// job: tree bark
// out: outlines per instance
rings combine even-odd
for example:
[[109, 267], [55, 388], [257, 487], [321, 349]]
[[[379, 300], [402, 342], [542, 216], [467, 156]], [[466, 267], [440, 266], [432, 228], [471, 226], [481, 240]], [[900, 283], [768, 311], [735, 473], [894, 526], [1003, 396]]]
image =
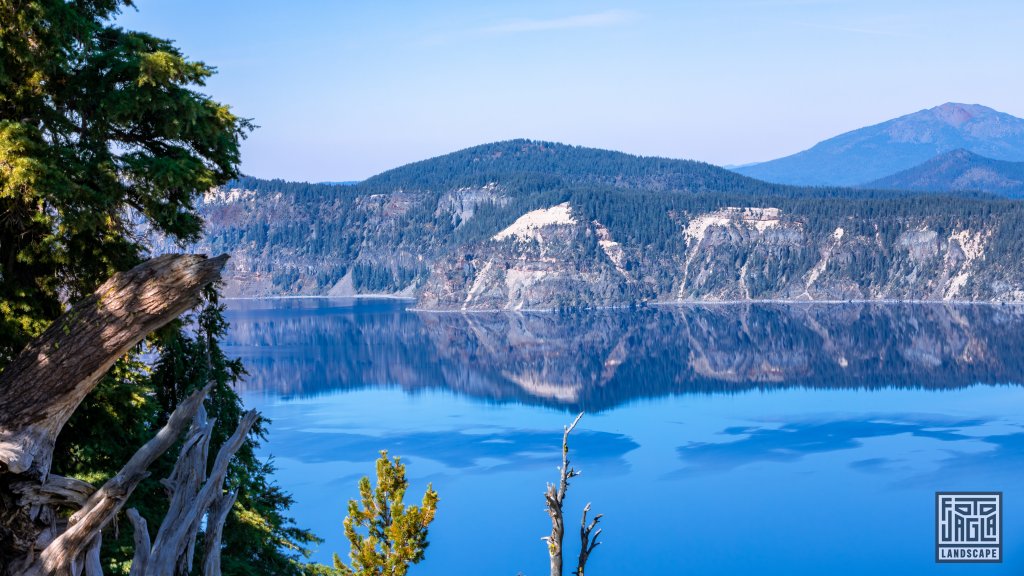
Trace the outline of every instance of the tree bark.
[[196, 255], [165, 255], [150, 260], [126, 272], [116, 274], [54, 322], [42, 336], [28, 345], [0, 375], [0, 473], [22, 474], [40, 481], [47, 477], [55, 441], [62, 427], [84, 398], [114, 363], [150, 333], [199, 303], [203, 287], [218, 279], [227, 255], [209, 259]]
[[151, 541], [146, 520], [140, 515], [136, 509], [132, 508], [125, 512], [132, 526], [133, 530], [134, 554], [129, 576], [142, 576], [146, 573], [148, 565], [148, 561], [151, 549]]
[[103, 572], [101, 558], [102, 532], [99, 532], [93, 539], [85, 553], [84, 564], [84, 570], [85, 576], [103, 576]]

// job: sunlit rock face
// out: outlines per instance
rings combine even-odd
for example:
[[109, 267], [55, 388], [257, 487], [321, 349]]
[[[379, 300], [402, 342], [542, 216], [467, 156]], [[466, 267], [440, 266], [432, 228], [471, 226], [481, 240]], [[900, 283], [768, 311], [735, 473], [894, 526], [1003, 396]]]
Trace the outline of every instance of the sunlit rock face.
[[581, 222], [575, 218], [569, 202], [528, 212], [484, 242], [466, 247], [455, 259], [439, 261], [419, 294], [422, 305], [435, 308], [530, 310], [551, 309], [572, 306], [610, 306], [625, 303], [636, 281], [624, 270], [625, 256], [621, 247], [600, 222]]
[[[986, 258], [993, 228], [960, 228], [940, 233], [926, 224], [909, 220], [897, 236], [885, 238], [869, 223], [853, 221], [830, 230], [811, 231], [806, 222], [777, 208], [732, 207], [680, 217], [680, 252], [661, 255], [618, 242], [601, 222], [576, 219], [568, 203], [529, 212], [486, 241], [462, 249], [436, 262], [427, 281], [417, 292], [422, 307], [446, 309], [556, 309], [571, 306], [622, 306], [638, 302], [783, 300], [792, 301], [905, 300], [1019, 300], [1023, 285], [1020, 270], [995, 265]], [[655, 275], [668, 280], [659, 284], [651, 280]]]
[[[524, 212], [509, 225], [480, 240], [464, 243], [448, 242], [437, 236], [417, 245], [403, 240], [402, 220], [410, 210], [423, 210], [421, 195], [399, 193], [353, 200], [352, 209], [360, 214], [372, 234], [346, 249], [359, 256], [348, 265], [285, 246], [256, 252], [239, 245], [231, 254], [225, 291], [230, 296], [291, 295], [355, 296], [367, 293], [385, 293], [418, 299], [421, 308], [465, 310], [545, 310], [571, 308], [628, 306], [644, 302], [789, 300], [794, 301], [902, 300], [947, 301], [1018, 301], [1024, 299], [1024, 265], [1005, 259], [1006, 233], [999, 222], [948, 228], [920, 218], [903, 218], [895, 231], [883, 235], [869, 218], [850, 218], [836, 226], [821, 227], [803, 216], [773, 207], [735, 206], [709, 211], [673, 215], [675, 224], [666, 248], [654, 249], [625, 239], [600, 220], [586, 218], [578, 207], [566, 202]], [[239, 227], [258, 197], [241, 189], [207, 195], [209, 223], [227, 234]], [[457, 230], [483, 206], [504, 205], [508, 200], [497, 187], [453, 191], [436, 201], [452, 213]], [[385, 289], [362, 286], [352, 276], [361, 266], [386, 271], [390, 283]], [[286, 201], [268, 197], [261, 201], [276, 204], [277, 218], [303, 220]], [[295, 269], [294, 274], [281, 276], [281, 268]]]
[[784, 217], [781, 210], [774, 208], [739, 208], [731, 207], [709, 213], [694, 215], [682, 230], [686, 238], [686, 249], [675, 298], [681, 300], [740, 300], [766, 297], [785, 289], [788, 278], [778, 264], [784, 264], [790, 251], [801, 255], [808, 241], [802, 223]]
[[927, 224], [908, 219], [896, 238], [884, 238], [869, 223], [852, 221], [827, 233], [807, 231], [807, 224], [776, 209], [733, 208], [693, 217], [685, 229], [687, 245], [676, 298], [680, 300], [816, 300], [820, 301], [867, 300], [1018, 300], [1020, 295], [1019, 273], [986, 260], [993, 228], [958, 228], [941, 234]]

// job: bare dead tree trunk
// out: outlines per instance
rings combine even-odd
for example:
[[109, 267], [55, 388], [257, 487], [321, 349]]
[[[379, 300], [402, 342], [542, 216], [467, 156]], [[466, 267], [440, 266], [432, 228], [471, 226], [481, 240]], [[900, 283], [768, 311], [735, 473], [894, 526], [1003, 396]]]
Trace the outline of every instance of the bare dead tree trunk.
[[557, 485], [548, 483], [545, 496], [547, 511], [551, 519], [552, 526], [550, 535], [543, 538], [547, 543], [550, 561], [550, 576], [562, 576], [563, 563], [562, 546], [564, 530], [563, 504], [570, 479], [576, 476], [581, 472], [569, 467], [568, 450], [568, 436], [583, 416], [582, 411], [569, 426], [564, 427], [562, 446], [562, 463], [559, 469], [559, 480]]
[[[126, 511], [134, 530], [135, 551], [131, 576], [165, 576], [191, 572], [194, 548], [203, 516], [208, 517], [203, 576], [220, 576], [220, 543], [223, 526], [235, 498], [235, 493], [224, 494], [223, 487], [230, 460], [241, 446], [259, 415], [254, 410], [246, 413], [233, 434], [219, 450], [210, 473], [206, 474], [207, 452], [214, 422], [207, 420], [202, 403], [212, 384], [194, 394], [176, 409], [167, 425], [131, 459], [126, 468], [91, 497], [81, 511], [72, 516], [68, 529], [45, 548], [37, 561], [16, 574], [20, 576], [41, 576], [50, 574], [69, 576], [79, 575], [84, 562], [86, 576], [102, 575], [99, 553], [101, 531], [121, 508], [135, 487], [116, 481], [120, 478], [131, 479], [136, 484], [148, 475], [144, 470], [178, 438], [189, 416], [194, 420], [173, 473], [165, 482], [172, 494], [171, 506], [162, 523], [155, 542], [151, 545], [146, 521], [133, 509]], [[82, 538], [91, 534], [93, 539], [83, 544]]]
[[[146, 473], [145, 469], [178, 438], [202, 402], [203, 393], [197, 393], [176, 409], [167, 425], [131, 459], [119, 473], [98, 490], [83, 482], [49, 474], [55, 440], [66, 421], [114, 363], [150, 333], [199, 303], [203, 287], [217, 280], [227, 256], [209, 259], [194, 255], [165, 255], [146, 262], [129, 271], [117, 274], [59, 318], [42, 336], [27, 346], [0, 374], [0, 574], [65, 574], [95, 571], [100, 533]], [[65, 522], [56, 510], [64, 506], [81, 509]]]
[[[582, 411], [569, 426], [564, 427], [562, 443], [562, 462], [559, 468], [559, 480], [557, 485], [548, 484], [545, 495], [546, 507], [552, 523], [551, 535], [541, 538], [547, 542], [550, 561], [550, 576], [561, 576], [563, 569], [563, 551], [564, 521], [563, 506], [570, 479], [578, 476], [581, 472], [569, 466], [568, 449], [568, 438], [583, 416]], [[580, 527], [581, 546], [576, 569], [573, 573], [578, 576], [584, 576], [585, 567], [591, 553], [600, 543], [597, 539], [603, 530], [596, 527], [603, 515], [595, 515], [588, 525], [587, 517], [592, 505], [588, 503], [584, 508]]]
[[94, 538], [85, 552], [84, 567], [85, 576], [103, 576], [101, 558], [102, 532], [99, 532]]
[[246, 412], [233, 434], [221, 447], [208, 474], [207, 469], [209, 444], [214, 422], [207, 419], [205, 411], [200, 410], [196, 415], [172, 474], [164, 483], [171, 494], [171, 503], [158, 531], [156, 538], [150, 546], [146, 521], [134, 510], [129, 510], [129, 518], [135, 531], [135, 552], [131, 576], [162, 576], [192, 572], [194, 547], [204, 515], [207, 519], [203, 576], [220, 576], [220, 542], [223, 526], [235, 498], [233, 493], [225, 494], [223, 488], [230, 460], [241, 446], [259, 415], [254, 411]]
[[[148, 562], [148, 574], [165, 570], [167, 574], [186, 574], [191, 572], [193, 558], [190, 552], [194, 541], [168, 541], [168, 533], [181, 526], [186, 534], [191, 533], [191, 526], [188, 515], [191, 507], [206, 478], [209, 448], [215, 421], [208, 420], [205, 410], [201, 409], [196, 415], [178, 457], [170, 477], [161, 481], [168, 493], [170, 502], [166, 515], [158, 530]], [[156, 551], [164, 548], [163, 558], [157, 557]]]

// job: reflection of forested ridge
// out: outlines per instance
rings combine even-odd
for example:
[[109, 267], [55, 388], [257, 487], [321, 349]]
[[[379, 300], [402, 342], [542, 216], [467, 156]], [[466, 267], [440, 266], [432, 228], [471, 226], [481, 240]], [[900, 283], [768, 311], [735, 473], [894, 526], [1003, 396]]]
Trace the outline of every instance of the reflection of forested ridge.
[[339, 389], [393, 384], [408, 390], [438, 388], [493, 401], [507, 401], [602, 410], [634, 399], [672, 394], [726, 392], [775, 387], [866, 388], [894, 387], [953, 388], [979, 383], [1024, 383], [1024, 309], [1006, 306], [900, 305], [797, 305], [743, 304], [731, 305], [667, 307], [637, 311], [596, 311], [566, 315], [535, 313], [415, 314], [393, 305], [378, 305], [372, 313], [327, 307], [292, 310], [240, 311], [232, 312], [232, 352], [242, 356], [250, 373], [246, 388], [284, 395], [313, 395]]

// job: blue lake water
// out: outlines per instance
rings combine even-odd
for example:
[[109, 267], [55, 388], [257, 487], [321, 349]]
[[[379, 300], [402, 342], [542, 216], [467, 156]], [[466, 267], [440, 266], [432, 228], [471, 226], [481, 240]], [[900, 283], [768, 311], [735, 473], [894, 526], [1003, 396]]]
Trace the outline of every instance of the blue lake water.
[[[432, 482], [441, 499], [425, 559], [410, 574], [547, 574], [545, 483], [556, 479], [562, 426], [582, 410], [587, 413], [570, 440], [570, 459], [583, 473], [571, 483], [566, 506], [566, 574], [578, 551], [578, 516], [587, 501], [604, 516], [602, 541], [589, 562], [587, 574], [1016, 574], [1024, 570], [1024, 418], [1024, 309], [1004, 306], [878, 305], [716, 305], [565, 314], [497, 314], [418, 313], [405, 310], [406, 303], [382, 301], [267, 300], [230, 302], [228, 352], [243, 359], [250, 374], [240, 389], [246, 402], [274, 420], [263, 452], [275, 456], [278, 482], [295, 496], [294, 517], [326, 539], [314, 558], [328, 562], [332, 551], [348, 556], [341, 523], [359, 478], [371, 472], [378, 451], [385, 448], [408, 464], [411, 502]], [[935, 491], [1003, 491], [1003, 564], [935, 564]]]

